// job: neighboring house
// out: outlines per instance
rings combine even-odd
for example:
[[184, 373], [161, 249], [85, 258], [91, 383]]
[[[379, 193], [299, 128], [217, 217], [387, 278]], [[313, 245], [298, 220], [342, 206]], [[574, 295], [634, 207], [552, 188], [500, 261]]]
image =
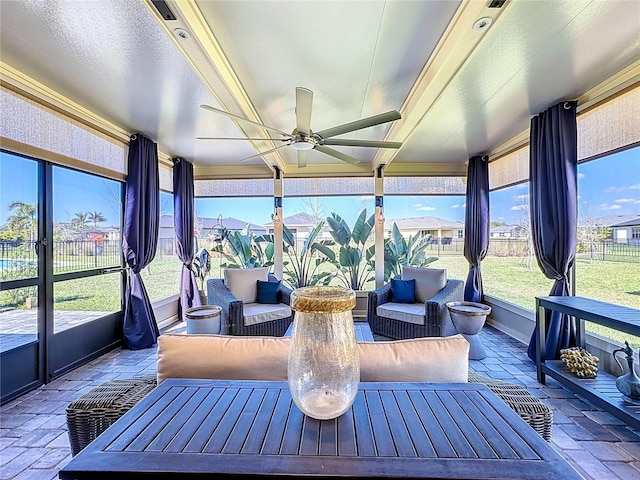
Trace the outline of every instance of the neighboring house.
[[520, 226], [516, 225], [506, 225], [494, 227], [490, 229], [490, 238], [522, 238], [526, 237], [526, 230]]
[[[245, 221], [230, 217], [224, 218], [217, 218], [198, 217], [194, 229], [197, 233], [199, 238], [214, 241], [218, 234], [218, 228], [223, 227], [231, 231], [238, 231], [243, 230], [249, 224], [249, 230], [256, 235], [260, 235], [266, 233], [266, 229], [261, 225], [253, 224]], [[174, 217], [171, 215], [161, 215], [160, 220], [159, 233], [158, 237], [159, 243], [158, 248], [162, 248], [165, 254], [173, 254], [174, 226]], [[201, 243], [200, 247], [205, 246]]]
[[636, 218], [615, 224], [609, 226], [612, 231], [613, 243], [623, 243], [631, 245], [640, 245], [640, 216], [636, 216]]
[[434, 242], [438, 242], [441, 238], [443, 243], [450, 243], [452, 239], [460, 239], [464, 238], [464, 223], [431, 216], [418, 217], [391, 219], [385, 220], [385, 236], [389, 236], [394, 222], [403, 236], [407, 237], [410, 235], [425, 235], [430, 234]]
[[[283, 222], [292, 233], [294, 236], [296, 243], [300, 242], [304, 242], [309, 233], [321, 219], [307, 213], [302, 212], [290, 216], [284, 217]], [[328, 226], [325, 221], [325, 224], [317, 240], [332, 240]], [[269, 233], [273, 233], [273, 222], [263, 225]]]
[[634, 214], [626, 214], [622, 215], [610, 215], [594, 218], [587, 221], [580, 221], [578, 224], [578, 229], [589, 228], [590, 224], [597, 227], [610, 229], [608, 239], [614, 243], [632, 244], [633, 243], [640, 244], [640, 215]]

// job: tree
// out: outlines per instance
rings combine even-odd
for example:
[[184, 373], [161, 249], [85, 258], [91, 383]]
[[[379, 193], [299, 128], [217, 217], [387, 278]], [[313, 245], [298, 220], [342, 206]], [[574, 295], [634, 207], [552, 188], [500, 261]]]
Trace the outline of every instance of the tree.
[[88, 217], [86, 213], [82, 212], [76, 212], [72, 221], [73, 224], [77, 230], [81, 231], [87, 228], [87, 221]]
[[522, 212], [520, 221], [517, 225], [522, 237], [526, 239], [527, 244], [526, 257], [526, 263], [529, 270], [533, 269], [534, 250], [531, 225], [531, 221], [530, 208], [528, 202], [528, 196], [518, 196], [519, 204], [511, 208]]
[[37, 207], [34, 205], [19, 201], [13, 201], [8, 206], [8, 210], [12, 212], [12, 215], [8, 218], [7, 225], [7, 229], [12, 232], [15, 239], [24, 239], [28, 238], [31, 242], [35, 240], [35, 234], [37, 230], [36, 218], [37, 216]]
[[87, 221], [92, 222], [93, 222], [94, 226], [94, 228], [97, 228], [97, 224], [103, 222], [107, 220], [102, 214], [103, 213], [96, 211], [92, 211], [94, 212], [87, 212], [86, 217]]

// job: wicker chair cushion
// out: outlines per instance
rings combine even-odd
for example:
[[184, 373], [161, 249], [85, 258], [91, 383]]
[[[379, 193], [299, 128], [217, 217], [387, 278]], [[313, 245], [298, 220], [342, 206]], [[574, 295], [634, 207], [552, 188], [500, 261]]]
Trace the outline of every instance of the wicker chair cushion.
[[224, 284], [233, 295], [244, 303], [255, 303], [257, 299], [257, 280], [268, 281], [268, 268], [262, 268], [244, 269], [238, 268], [224, 268]]
[[415, 288], [416, 302], [424, 303], [431, 299], [445, 287], [447, 281], [446, 270], [442, 269], [426, 268], [403, 266], [402, 273], [402, 280], [414, 279], [416, 283]]
[[287, 304], [275, 304], [245, 303], [243, 306], [244, 326], [256, 325], [262, 323], [289, 317], [292, 315], [292, 310]]
[[425, 307], [424, 303], [416, 303], [412, 304], [406, 303], [402, 303], [388, 302], [377, 307], [376, 312], [378, 316], [419, 325], [425, 325]]

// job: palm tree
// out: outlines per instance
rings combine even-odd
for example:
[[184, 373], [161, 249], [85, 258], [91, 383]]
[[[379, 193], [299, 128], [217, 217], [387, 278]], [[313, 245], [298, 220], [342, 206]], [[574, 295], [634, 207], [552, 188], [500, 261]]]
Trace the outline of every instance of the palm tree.
[[29, 240], [33, 241], [35, 238], [37, 209], [36, 205], [30, 204], [20, 201], [13, 201], [8, 206], [8, 210], [12, 212], [12, 214], [8, 219], [7, 223], [10, 231], [14, 231], [17, 237], [24, 233], [28, 232]]
[[93, 222], [94, 226], [94, 228], [97, 228], [97, 224], [103, 222], [107, 220], [102, 214], [103, 213], [96, 211], [92, 211], [94, 212], [88, 212], [87, 215], [87, 221], [92, 222]]
[[76, 228], [81, 231], [85, 229], [87, 225], [87, 222], [88, 216], [86, 213], [82, 212], [76, 212], [72, 221]]

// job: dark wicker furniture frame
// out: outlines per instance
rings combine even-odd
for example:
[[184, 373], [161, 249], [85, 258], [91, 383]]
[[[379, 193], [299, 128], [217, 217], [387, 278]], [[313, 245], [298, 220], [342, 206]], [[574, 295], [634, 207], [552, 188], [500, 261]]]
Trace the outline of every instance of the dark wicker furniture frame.
[[[249, 326], [244, 326], [243, 302], [232, 294], [224, 284], [222, 279], [211, 279], [207, 281], [208, 305], [216, 305], [221, 307], [221, 334], [244, 336], [283, 336], [293, 320], [294, 313], [290, 316], [284, 318]], [[290, 296], [293, 291], [281, 284], [279, 288], [279, 301], [290, 306]], [[269, 281], [277, 281], [274, 276], [269, 275]]]
[[450, 279], [438, 294], [425, 303], [425, 325], [420, 325], [379, 316], [376, 314], [378, 306], [392, 301], [391, 296], [391, 284], [388, 283], [377, 289], [369, 292], [368, 299], [367, 320], [373, 332], [385, 336], [396, 339], [404, 339], [426, 337], [441, 337], [450, 336], [458, 333], [452, 322], [446, 303], [463, 300], [464, 292], [464, 284], [463, 280]]

